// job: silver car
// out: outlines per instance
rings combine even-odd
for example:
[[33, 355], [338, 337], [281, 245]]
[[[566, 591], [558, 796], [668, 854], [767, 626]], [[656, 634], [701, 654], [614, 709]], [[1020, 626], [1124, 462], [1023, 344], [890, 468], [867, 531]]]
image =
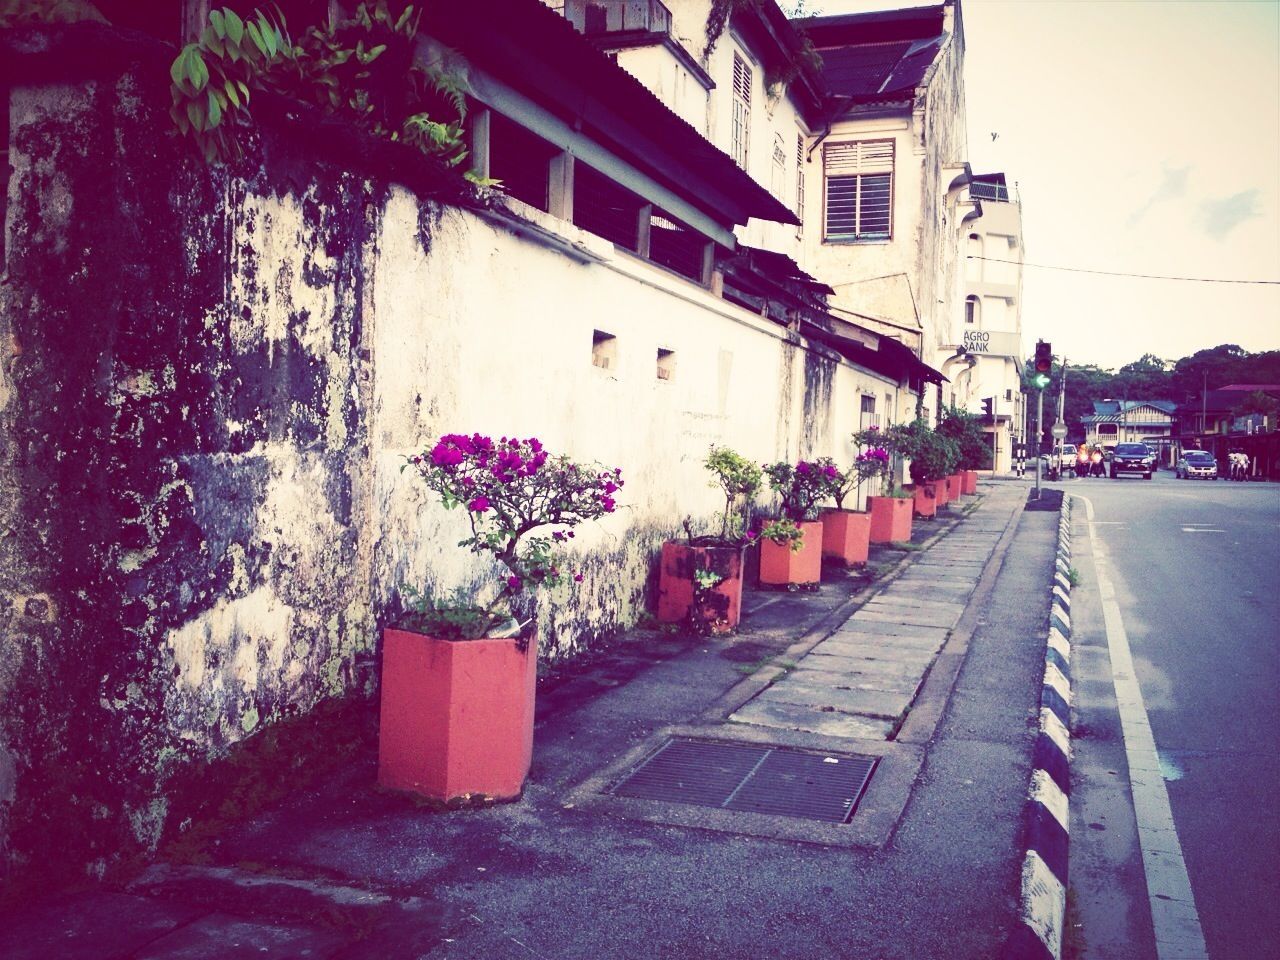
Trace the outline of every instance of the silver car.
[[1177, 462], [1176, 475], [1179, 479], [1189, 479], [1196, 478], [1217, 480], [1219, 475], [1217, 462], [1213, 455], [1205, 451], [1197, 450], [1189, 450], [1184, 452]]

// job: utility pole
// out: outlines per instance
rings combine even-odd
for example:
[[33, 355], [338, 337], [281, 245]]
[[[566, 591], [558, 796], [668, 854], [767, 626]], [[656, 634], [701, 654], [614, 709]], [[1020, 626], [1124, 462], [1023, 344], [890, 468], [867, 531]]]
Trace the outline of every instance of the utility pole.
[[997, 413], [998, 395], [994, 395], [992, 399], [992, 475], [995, 476], [998, 468], [998, 418]]
[[1033, 499], [1041, 499], [1041, 480], [1042, 464], [1040, 452], [1043, 434], [1043, 404], [1044, 389], [1037, 389], [1037, 405], [1035, 459], [1036, 468], [1035, 483], [1035, 490]]

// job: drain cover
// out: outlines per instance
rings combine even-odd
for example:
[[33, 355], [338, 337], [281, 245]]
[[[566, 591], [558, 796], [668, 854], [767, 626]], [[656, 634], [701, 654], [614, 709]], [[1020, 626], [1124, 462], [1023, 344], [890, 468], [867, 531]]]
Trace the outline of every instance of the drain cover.
[[612, 790], [616, 795], [655, 800], [681, 802], [722, 809], [845, 823], [850, 819], [874, 769], [876, 758], [824, 755], [777, 747], [672, 738]]

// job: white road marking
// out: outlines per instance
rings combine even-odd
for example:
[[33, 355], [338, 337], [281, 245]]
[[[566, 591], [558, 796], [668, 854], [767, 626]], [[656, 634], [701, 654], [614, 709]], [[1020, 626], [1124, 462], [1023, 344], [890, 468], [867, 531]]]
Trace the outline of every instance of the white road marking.
[[1220, 528], [1215, 528], [1193, 527], [1185, 526], [1180, 529], [1185, 533], [1225, 533], [1226, 531]]
[[1094, 555], [1116, 695], [1120, 714], [1134, 808], [1155, 935], [1157, 955], [1161, 960], [1207, 960], [1208, 956], [1192, 890], [1169, 801], [1161, 763], [1142, 696], [1115, 591], [1107, 573], [1106, 547], [1094, 533], [1094, 507], [1088, 497], [1079, 497], [1085, 502]]

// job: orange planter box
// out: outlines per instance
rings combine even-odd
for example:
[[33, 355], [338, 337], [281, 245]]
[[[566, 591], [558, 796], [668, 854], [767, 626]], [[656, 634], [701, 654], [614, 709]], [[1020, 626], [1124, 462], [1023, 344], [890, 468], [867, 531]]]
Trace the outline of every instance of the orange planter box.
[[823, 530], [822, 552], [824, 557], [836, 559], [848, 566], [866, 563], [869, 553], [870, 513], [837, 509], [824, 512], [821, 519]]
[[936, 515], [938, 500], [938, 486], [932, 483], [921, 483], [916, 486], [913, 496], [913, 510], [915, 516], [931, 518]]
[[800, 551], [792, 551], [789, 545], [780, 545], [769, 539], [762, 539], [760, 546], [760, 583], [770, 585], [804, 585], [820, 583], [823, 539], [823, 524], [819, 521], [805, 521], [797, 523], [804, 536]]
[[909, 541], [911, 536], [912, 522], [912, 500], [905, 498], [881, 497], [868, 497], [868, 506], [871, 516], [870, 543], [876, 543]]
[[962, 493], [963, 479], [962, 475], [959, 473], [947, 476], [946, 482], [948, 501], [954, 501], [959, 499]]
[[[697, 620], [713, 634], [725, 634], [736, 628], [741, 616], [743, 548], [727, 546], [698, 546], [681, 542], [666, 542], [661, 549], [657, 618], [660, 622], [673, 623], [686, 622], [694, 612]], [[694, 573], [700, 569], [712, 571], [723, 579], [702, 599], [701, 609], [694, 611], [695, 595]]]
[[513, 800], [520, 797], [531, 765], [536, 677], [537, 647], [536, 637], [522, 646], [517, 638], [448, 641], [390, 627], [383, 631], [383, 646], [378, 783], [387, 788], [412, 792], [443, 803], [465, 799]]
[[941, 507], [950, 501], [949, 488], [946, 482], [946, 478], [933, 481], [928, 481], [932, 486], [934, 490], [934, 495], [938, 506]]
[[973, 495], [977, 493], [978, 475], [977, 471], [973, 470], [964, 470], [962, 473], [963, 482], [962, 483], [962, 492], [967, 495]]

